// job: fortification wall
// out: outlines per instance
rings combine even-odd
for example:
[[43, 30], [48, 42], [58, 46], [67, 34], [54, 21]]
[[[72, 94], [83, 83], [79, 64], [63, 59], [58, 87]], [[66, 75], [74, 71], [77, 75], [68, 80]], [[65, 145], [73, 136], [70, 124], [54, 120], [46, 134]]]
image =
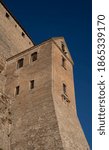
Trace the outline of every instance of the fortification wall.
[[[63, 150], [62, 144], [58, 127], [57, 119], [56, 118], [51, 89], [52, 89], [52, 44], [50, 43], [45, 43], [27, 52], [13, 58], [8, 61], [6, 71], [7, 79], [5, 92], [12, 96], [13, 98], [13, 95], [16, 99], [12, 106], [11, 105], [12, 115], [12, 131], [10, 136], [11, 140], [11, 150], [25, 150], [29, 149], [30, 150], [34, 149], [41, 150]], [[24, 64], [22, 68], [17, 69], [17, 61], [22, 58], [24, 58]], [[37, 60], [33, 62], [31, 62], [31, 55], [33, 52], [37, 52]], [[34, 79], [34, 88], [30, 90], [30, 81]], [[20, 90], [18, 95], [14, 94], [16, 93], [16, 86], [20, 86]]]
[[0, 55], [4, 56], [5, 58], [9, 58], [9, 57], [18, 53], [33, 46], [33, 42], [31, 40], [28, 36], [19, 25], [7, 10], [2, 4], [0, 1]]
[[0, 150], [10, 150], [10, 141], [11, 125], [12, 124], [11, 117], [11, 100], [7, 95], [0, 91]]
[[[89, 150], [89, 147], [84, 134], [80, 125], [77, 115], [76, 111], [75, 98], [74, 84], [73, 75], [73, 68], [71, 62], [66, 58], [69, 57], [70, 57], [68, 52], [67, 55], [66, 53], [67, 57], [65, 56], [55, 44], [52, 45], [53, 51], [52, 57], [53, 71], [53, 96], [56, 114], [58, 122], [59, 128], [60, 133], [63, 145], [64, 150]], [[66, 86], [66, 92], [63, 91], [63, 84], [67, 85]], [[64, 67], [62, 64], [62, 60], [63, 56], [65, 60]], [[58, 43], [60, 40], [56, 43], [58, 44]], [[64, 50], [67, 51], [67, 49]]]
[[21, 27], [18, 23], [12, 16], [8, 11], [4, 5], [0, 2], [0, 90], [3, 91], [5, 83], [6, 77], [4, 75], [3, 71], [6, 63], [6, 59], [20, 52], [33, 46], [33, 43], [29, 37]]

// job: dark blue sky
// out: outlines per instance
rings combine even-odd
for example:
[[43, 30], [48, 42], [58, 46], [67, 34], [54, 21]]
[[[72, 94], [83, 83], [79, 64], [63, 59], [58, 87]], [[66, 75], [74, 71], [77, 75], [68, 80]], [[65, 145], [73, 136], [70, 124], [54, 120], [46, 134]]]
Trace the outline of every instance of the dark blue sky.
[[92, 128], [92, 114], [91, 101], [92, 97], [91, 90], [91, 58], [92, 42], [91, 44], [92, 36], [92, 31], [91, 27], [92, 27], [91, 17], [92, 13], [92, 9], [91, 7], [92, 1], [90, 0], [54, 0], [56, 1], [49, 0], [43, 1], [45, 0], [33, 0], [29, 1], [25, 0], [20, 0], [16, 1], [16, 0], [11, 1], [7, 0], [4, 0], [4, 2], [8, 7], [8, 8], [17, 19], [20, 23], [23, 26], [35, 43], [40, 43], [45, 40], [52, 37], [63, 36], [64, 36], [69, 48], [71, 54], [74, 61], [74, 69], [75, 87], [76, 99], [78, 115], [82, 126], [87, 139], [90, 146], [91, 148]]

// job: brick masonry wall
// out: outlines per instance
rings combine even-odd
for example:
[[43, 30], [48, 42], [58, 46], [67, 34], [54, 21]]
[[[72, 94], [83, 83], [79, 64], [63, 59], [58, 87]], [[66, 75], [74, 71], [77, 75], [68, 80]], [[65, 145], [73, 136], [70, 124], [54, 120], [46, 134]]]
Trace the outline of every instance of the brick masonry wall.
[[[65, 42], [63, 38], [58, 38], [51, 40], [47, 41], [26, 51], [7, 60], [5, 70], [3, 73], [6, 79], [5, 88], [5, 93], [14, 100], [11, 104], [10, 110], [11, 118], [11, 123], [6, 121], [5, 126], [0, 126], [0, 143], [2, 143], [0, 148], [7, 150], [33, 150], [52, 150], [50, 149], [57, 150], [89, 150], [89, 147], [83, 132], [77, 116], [75, 100], [74, 84], [73, 75], [73, 70], [71, 62], [72, 61], [67, 48], [64, 50], [67, 51], [67, 59], [63, 53], [62, 54], [60, 43], [61, 41]], [[70, 102], [66, 102], [62, 97], [63, 91], [62, 84], [65, 83], [67, 87], [67, 95]], [[17, 69], [17, 63], [20, 58], [24, 58], [24, 67]], [[31, 63], [31, 55], [33, 52], [37, 52], [38, 56], [37, 60]], [[30, 80], [35, 80], [35, 85], [34, 89], [30, 89]], [[15, 96], [15, 90], [16, 86], [20, 86], [20, 91], [19, 95]], [[66, 58], [66, 70], [62, 65], [62, 57]], [[9, 107], [6, 108], [6, 114], [8, 113]], [[2, 108], [4, 104], [0, 103], [0, 108]], [[1, 114], [2, 118], [3, 116], [2, 112]], [[4, 117], [8, 118], [8, 115]]]
[[[5, 83], [5, 77], [3, 73], [3, 69], [4, 69], [6, 63], [5, 60], [11, 56], [12, 56], [20, 52], [33, 46], [33, 44], [31, 40], [26, 34], [23, 30], [13, 18], [9, 13], [2, 4], [0, 1], [0, 91], [3, 91]], [[8, 13], [9, 14], [9, 18], [6, 17], [6, 13]], [[22, 36], [22, 32], [25, 33], [25, 37]]]
[[[0, 2], [0, 149], [7, 150], [89, 150], [89, 147], [82, 129], [77, 116], [75, 100], [74, 83], [73, 76], [72, 59], [68, 50], [67, 46], [63, 38], [54, 38], [34, 48], [32, 41]], [[65, 83], [67, 87], [67, 94], [69, 102], [67, 102], [62, 98], [63, 92], [62, 84]], [[21, 69], [17, 69], [17, 62], [20, 58], [24, 58], [24, 65]], [[38, 55], [38, 59], [32, 63], [30, 57], [32, 53], [37, 51]], [[65, 43], [65, 50], [67, 53], [67, 59], [64, 55], [61, 50], [61, 42]], [[34, 89], [30, 89], [30, 80], [35, 80], [35, 85]], [[19, 95], [15, 96], [15, 90], [16, 86], [20, 86], [20, 91]], [[65, 57], [66, 61], [66, 70], [62, 66], [62, 57]], [[28, 50], [23, 53], [19, 53], [30, 48], [32, 50]], [[7, 58], [10, 58], [7, 62], [6, 61]], [[6, 18], [6, 13], [9, 15]], [[16, 55], [15, 57], [11, 58], [10, 57]]]
[[[53, 85], [53, 96], [56, 114], [58, 121], [59, 129], [63, 145], [64, 150], [89, 150], [89, 147], [84, 134], [80, 125], [77, 115], [76, 111], [75, 98], [74, 85], [73, 74], [73, 70], [71, 62], [69, 62], [69, 61], [56, 45], [53, 43], [52, 47], [53, 51], [52, 55], [53, 67], [52, 71]], [[67, 93], [66, 91], [69, 101], [70, 99], [70, 103], [65, 101], [62, 97], [63, 91], [63, 83], [66, 84], [67, 89]], [[62, 55], [66, 60], [66, 70], [62, 65]], [[58, 44], [58, 46], [61, 48], [59, 44], [61, 40], [62, 41], [65, 42], [64, 39], [59, 39], [54, 41]], [[69, 53], [66, 53], [67, 57], [70, 58]], [[66, 51], [68, 50], [66, 46]]]
[[[9, 57], [18, 53], [33, 46], [33, 44], [31, 40], [26, 34], [23, 30], [17, 23], [13, 18], [0, 2], [0, 55], [4, 56], [5, 58], [9, 58]], [[6, 13], [8, 13], [9, 15], [9, 17], [6, 17]], [[22, 31], [25, 35], [26, 36], [22, 36]]]
[[11, 100], [7, 95], [0, 91], [0, 149], [3, 150], [10, 150], [10, 140], [9, 136], [10, 132], [11, 119], [10, 106], [10, 102]]
[[[12, 124], [10, 137], [11, 143], [11, 150], [63, 150], [63, 148], [59, 131], [57, 119], [55, 113], [54, 105], [52, 95], [52, 46], [51, 42], [43, 44], [42, 45], [34, 49], [9, 61], [8, 60], [6, 72], [7, 79], [5, 92], [11, 96], [16, 98], [15, 102], [12, 104], [11, 108], [12, 120]], [[22, 58], [23, 57], [24, 59], [24, 67], [20, 68], [21, 69], [16, 69], [17, 64], [16, 63], [18, 59]], [[38, 52], [38, 58], [35, 62], [31, 62], [30, 58], [31, 54], [36, 51]], [[29, 88], [29, 81], [31, 80], [35, 80], [35, 88], [31, 90]], [[17, 96], [13, 95], [15, 94], [15, 87], [20, 84], [20, 94]]]

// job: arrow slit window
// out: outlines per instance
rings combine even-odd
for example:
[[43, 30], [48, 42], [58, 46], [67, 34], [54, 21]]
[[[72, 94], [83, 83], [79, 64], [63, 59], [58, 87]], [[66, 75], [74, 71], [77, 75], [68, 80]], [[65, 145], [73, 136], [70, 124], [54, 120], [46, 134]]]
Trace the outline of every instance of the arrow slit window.
[[62, 66], [65, 70], [66, 68], [66, 60], [62, 55]]

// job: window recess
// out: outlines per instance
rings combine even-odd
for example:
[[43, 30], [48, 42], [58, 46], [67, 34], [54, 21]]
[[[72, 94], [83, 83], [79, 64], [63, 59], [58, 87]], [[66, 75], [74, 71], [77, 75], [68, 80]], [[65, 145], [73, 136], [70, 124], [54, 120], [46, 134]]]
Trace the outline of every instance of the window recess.
[[67, 95], [66, 92], [66, 84], [63, 83], [63, 92], [66, 96]]
[[63, 94], [60, 96], [62, 96], [62, 100], [67, 101], [65, 102], [70, 102], [70, 101], [67, 94], [67, 88], [65, 83], [63, 83]]
[[33, 62], [37, 60], [37, 52], [35, 52], [31, 54], [31, 61]]
[[66, 68], [66, 60], [62, 55], [62, 66], [65, 70]]
[[61, 44], [62, 51], [65, 52], [65, 46], [63, 42]]
[[23, 67], [24, 59], [22, 58], [18, 60], [17, 66], [18, 70], [19, 68]]
[[31, 80], [30, 83], [30, 89], [34, 89], [34, 80]]
[[20, 86], [17, 86], [16, 88], [15, 95], [19, 95], [20, 90]]
[[61, 42], [61, 48], [64, 54], [66, 55], [67, 54], [64, 42]]

